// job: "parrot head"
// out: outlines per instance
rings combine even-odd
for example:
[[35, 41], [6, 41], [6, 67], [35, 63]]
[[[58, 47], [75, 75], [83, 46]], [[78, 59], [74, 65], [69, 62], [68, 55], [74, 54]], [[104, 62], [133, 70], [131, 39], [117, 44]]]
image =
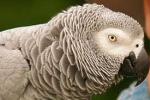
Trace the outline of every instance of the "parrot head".
[[[120, 63], [120, 68], [117, 73], [126, 77], [137, 77], [137, 82], [136, 86], [140, 84], [146, 77], [148, 73], [149, 69], [149, 64], [148, 55], [145, 50], [144, 48], [144, 44], [143, 40], [144, 36], [144, 33], [142, 28], [138, 22], [132, 18], [126, 15], [119, 12], [115, 12], [109, 11], [106, 8], [107, 12], [101, 14], [99, 21], [104, 24], [100, 27], [100, 31], [96, 32], [95, 38], [99, 47], [101, 48], [100, 51], [109, 56], [113, 59], [112, 57], [117, 58], [119, 58], [121, 62]], [[110, 63], [114, 63], [114, 60], [113, 62]], [[106, 58], [109, 59], [109, 58], [110, 57]]]
[[[79, 71], [81, 71], [82, 76], [86, 76], [89, 79], [97, 83], [102, 85], [107, 88], [108, 87], [113, 83], [117, 83], [124, 77], [122, 76], [133, 77], [137, 77], [138, 79], [137, 85], [139, 85], [146, 77], [148, 73], [149, 67], [148, 60], [148, 56], [144, 48], [144, 39], [143, 41], [144, 35], [143, 29], [141, 26], [138, 22], [129, 16], [119, 12], [115, 12], [107, 8], [102, 5], [92, 4], [84, 4], [86, 5], [82, 6], [71, 7], [68, 11], [64, 12], [64, 17], [62, 17], [64, 22], [65, 23], [61, 22], [62, 26], [66, 26], [62, 33], [65, 33], [66, 39], [69, 39], [66, 41], [72, 41], [72, 47], [71, 47], [76, 59], [76, 63]], [[68, 46], [69, 48], [69, 43]]]

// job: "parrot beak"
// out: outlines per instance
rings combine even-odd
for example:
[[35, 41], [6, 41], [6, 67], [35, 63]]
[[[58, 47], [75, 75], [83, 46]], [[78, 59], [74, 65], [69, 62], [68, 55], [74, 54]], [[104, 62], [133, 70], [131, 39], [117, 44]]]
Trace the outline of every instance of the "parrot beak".
[[149, 63], [148, 56], [144, 48], [143, 47], [139, 54], [137, 59], [134, 53], [135, 52], [130, 52], [129, 56], [124, 59], [123, 64], [121, 64], [121, 69], [120, 67], [119, 73], [124, 76], [131, 77], [137, 77], [137, 81], [136, 86], [143, 82], [147, 75], [148, 75], [149, 69]]

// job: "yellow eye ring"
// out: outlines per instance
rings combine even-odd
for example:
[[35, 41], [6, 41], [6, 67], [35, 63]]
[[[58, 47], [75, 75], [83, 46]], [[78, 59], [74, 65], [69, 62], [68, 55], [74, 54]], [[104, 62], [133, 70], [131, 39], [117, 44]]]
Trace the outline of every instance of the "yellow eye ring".
[[114, 35], [108, 35], [108, 39], [112, 42], [113, 42], [117, 41], [117, 37]]

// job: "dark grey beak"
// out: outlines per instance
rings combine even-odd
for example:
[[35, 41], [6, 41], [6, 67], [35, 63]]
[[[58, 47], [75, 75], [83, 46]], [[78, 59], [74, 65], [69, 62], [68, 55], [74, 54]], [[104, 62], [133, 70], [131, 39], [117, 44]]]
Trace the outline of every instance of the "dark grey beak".
[[148, 55], [143, 47], [140, 53], [139, 52], [138, 58], [136, 58], [134, 52], [130, 52], [129, 56], [124, 59], [123, 64], [121, 64], [121, 69], [120, 67], [119, 73], [124, 76], [131, 77], [137, 77], [138, 79], [136, 85], [136, 86], [143, 82], [146, 77], [148, 74], [149, 68], [149, 64]]

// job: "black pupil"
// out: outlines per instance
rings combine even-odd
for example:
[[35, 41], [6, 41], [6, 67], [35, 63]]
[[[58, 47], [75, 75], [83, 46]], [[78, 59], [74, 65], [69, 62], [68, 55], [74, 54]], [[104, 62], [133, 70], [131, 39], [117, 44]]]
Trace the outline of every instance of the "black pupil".
[[137, 49], [139, 46], [139, 44], [136, 44]]
[[114, 39], [114, 36], [111, 36], [111, 39]]

